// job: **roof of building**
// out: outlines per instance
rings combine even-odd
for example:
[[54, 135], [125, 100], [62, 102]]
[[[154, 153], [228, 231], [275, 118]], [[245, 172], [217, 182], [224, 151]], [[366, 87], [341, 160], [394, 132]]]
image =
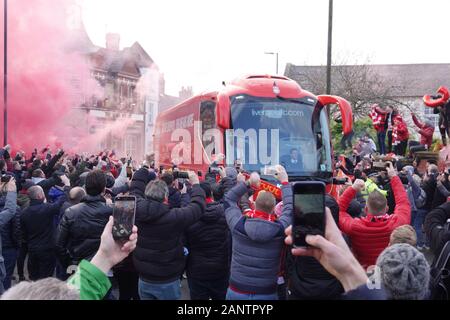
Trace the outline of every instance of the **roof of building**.
[[91, 55], [92, 60], [94, 65], [97, 69], [104, 70], [111, 73], [116, 74], [120, 73], [126, 75], [132, 76], [137, 78], [141, 76], [140, 68], [148, 68], [152, 67], [154, 63], [153, 59], [149, 56], [138, 42], [136, 42], [130, 47], [128, 47], [121, 50], [113, 50], [105, 48], [101, 48], [96, 52]]
[[161, 94], [160, 96], [159, 105], [159, 113], [163, 112], [176, 105], [180, 103], [183, 99], [179, 97], [169, 95], [165, 94]]
[[[372, 71], [379, 75], [383, 79], [387, 80], [387, 83], [398, 83], [403, 88], [395, 93], [397, 97], [421, 97], [426, 94], [435, 93], [440, 86], [445, 86], [450, 88], [450, 64], [446, 63], [440, 64], [389, 64], [369, 65]], [[304, 89], [311, 90], [310, 85], [305, 75], [312, 72], [316, 74], [320, 74], [320, 77], [326, 78], [326, 66], [299, 66], [288, 63], [286, 66], [285, 76], [297, 81]], [[332, 66], [332, 77], [338, 68], [356, 68], [356, 65], [345, 65], [341, 66]]]

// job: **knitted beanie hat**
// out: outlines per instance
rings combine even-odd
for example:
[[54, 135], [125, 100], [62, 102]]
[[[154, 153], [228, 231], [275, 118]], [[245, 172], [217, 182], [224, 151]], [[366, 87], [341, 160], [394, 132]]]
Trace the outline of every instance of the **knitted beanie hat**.
[[377, 267], [379, 267], [379, 274], [381, 278], [381, 282], [386, 290], [389, 299], [398, 300], [421, 300], [426, 298], [428, 294], [430, 275], [430, 268], [428, 263], [423, 254], [409, 244], [395, 244], [385, 249], [377, 259]]

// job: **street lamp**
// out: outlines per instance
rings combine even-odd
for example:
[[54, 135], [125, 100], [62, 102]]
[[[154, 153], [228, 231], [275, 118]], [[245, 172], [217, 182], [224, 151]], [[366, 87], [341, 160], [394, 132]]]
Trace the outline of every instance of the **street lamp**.
[[278, 71], [279, 67], [278, 69], [279, 61], [279, 53], [277, 52], [265, 52], [265, 54], [270, 55], [276, 55], [276, 75], [278, 75]]
[[4, 144], [6, 147], [7, 143], [7, 0], [4, 0], [4, 98], [3, 96], [4, 104]]

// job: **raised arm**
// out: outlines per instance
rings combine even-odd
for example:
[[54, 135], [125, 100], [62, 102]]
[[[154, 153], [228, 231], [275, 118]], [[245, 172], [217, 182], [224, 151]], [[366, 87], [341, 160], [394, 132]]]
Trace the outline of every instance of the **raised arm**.
[[225, 194], [224, 198], [224, 202], [225, 216], [230, 230], [233, 230], [236, 224], [242, 217], [242, 212], [238, 205], [238, 202], [241, 198], [247, 191], [247, 186], [245, 182], [239, 181], [234, 187]]
[[340, 197], [338, 202], [339, 206], [339, 227], [341, 231], [347, 234], [351, 234], [354, 221], [354, 218], [349, 214], [347, 212], [351, 202], [358, 192], [361, 192], [365, 188], [365, 184], [363, 180], [357, 179], [354, 183], [352, 187], [347, 188], [344, 192]]
[[417, 118], [415, 114], [412, 114], [412, 118], [414, 123], [418, 128], [423, 129], [425, 127], [424, 123], [421, 123]]
[[395, 203], [395, 208], [394, 213], [395, 217], [399, 222], [401, 224], [409, 224], [411, 220], [411, 209], [407, 194], [404, 187], [393, 166], [391, 162], [389, 167], [387, 169], [388, 175], [391, 180], [391, 187], [394, 195]]

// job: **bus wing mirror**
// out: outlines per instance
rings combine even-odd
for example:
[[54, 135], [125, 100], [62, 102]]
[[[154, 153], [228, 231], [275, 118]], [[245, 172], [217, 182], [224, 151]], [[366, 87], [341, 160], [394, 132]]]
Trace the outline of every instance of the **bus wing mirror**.
[[344, 135], [348, 134], [352, 131], [353, 127], [353, 114], [352, 109], [350, 103], [346, 100], [337, 96], [321, 95], [317, 97], [319, 101], [324, 107], [331, 104], [335, 104], [338, 105], [341, 113], [343, 130]]
[[225, 94], [219, 94], [218, 97], [217, 118], [217, 125], [222, 128], [225, 129], [229, 129], [230, 127], [230, 116], [231, 112], [230, 105], [230, 101], [229, 97]]

